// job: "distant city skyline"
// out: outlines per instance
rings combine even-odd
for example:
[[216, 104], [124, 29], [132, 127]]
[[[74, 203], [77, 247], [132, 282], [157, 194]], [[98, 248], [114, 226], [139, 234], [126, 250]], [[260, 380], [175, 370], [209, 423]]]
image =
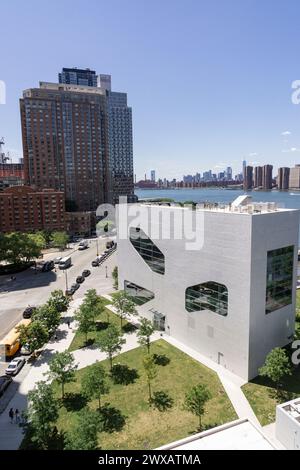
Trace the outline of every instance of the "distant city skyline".
[[[296, 0], [284, 1], [235, 0], [221, 1], [170, 0], [146, 2], [113, 0], [109, 2], [91, 0], [88, 10], [77, 8], [77, 0], [60, 2], [53, 0], [45, 21], [40, 21], [40, 3], [36, 0], [31, 0], [31, 9], [22, 1], [2, 4], [2, 35], [8, 39], [2, 59], [0, 79], [6, 83], [6, 104], [0, 104], [0, 135], [5, 137], [6, 147], [15, 162], [23, 156], [19, 107], [19, 98], [23, 90], [38, 85], [39, 80], [57, 81], [56, 72], [62, 68], [75, 66], [102, 71], [113, 76], [113, 89], [126, 90], [133, 110], [133, 136], [134, 172], [140, 180], [155, 167], [157, 177], [180, 178], [187, 173], [193, 174], [211, 169], [217, 173], [230, 165], [236, 174], [244, 158], [252, 166], [272, 164], [276, 175], [279, 166], [291, 167], [300, 162], [300, 107], [292, 103], [292, 82], [300, 78], [300, 64], [294, 49], [299, 40], [298, 23], [300, 4]], [[73, 34], [80, 27], [80, 41], [73, 42]], [[11, 34], [11, 24], [19, 34]], [[57, 22], [57, 10], [61, 19]]]

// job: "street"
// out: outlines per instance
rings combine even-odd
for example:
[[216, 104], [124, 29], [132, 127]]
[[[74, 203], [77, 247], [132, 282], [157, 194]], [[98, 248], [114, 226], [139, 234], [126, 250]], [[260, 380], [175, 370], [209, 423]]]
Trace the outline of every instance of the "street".
[[[58, 289], [65, 291], [67, 282], [69, 287], [74, 282], [77, 276], [81, 274], [84, 269], [89, 269], [91, 273], [73, 296], [74, 299], [82, 297], [87, 289], [96, 288], [99, 293], [101, 293], [101, 287], [106, 276], [106, 271], [105, 266], [107, 266], [107, 274], [111, 278], [111, 272], [116, 264], [116, 254], [114, 253], [105, 261], [101, 267], [92, 268], [91, 264], [92, 260], [96, 258], [97, 252], [96, 239], [89, 240], [89, 248], [78, 252], [78, 245], [61, 253], [59, 252], [46, 254], [43, 259], [47, 261], [59, 256], [66, 256], [70, 254], [72, 261], [72, 266], [63, 273], [56, 265], [56, 271], [44, 272], [35, 272], [34, 267], [16, 275], [16, 280], [12, 281], [9, 276], [0, 276], [0, 339], [19, 321], [22, 319], [22, 313], [28, 305], [37, 306], [46, 302], [53, 290]], [[99, 255], [104, 251], [107, 239], [98, 239], [98, 243]]]

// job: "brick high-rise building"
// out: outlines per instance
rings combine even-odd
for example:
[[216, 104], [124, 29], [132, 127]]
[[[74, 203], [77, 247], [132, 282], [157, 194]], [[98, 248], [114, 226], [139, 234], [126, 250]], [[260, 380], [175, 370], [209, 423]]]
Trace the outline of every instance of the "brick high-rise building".
[[25, 180], [27, 184], [36, 188], [51, 188], [65, 192], [66, 206], [67, 210], [84, 211], [96, 210], [97, 206], [106, 201], [109, 168], [108, 147], [108, 113], [105, 93], [99, 88], [77, 86], [73, 85], [41, 83], [40, 87], [24, 91], [23, 97], [20, 101], [23, 143]]
[[272, 174], [273, 166], [268, 164], [263, 166], [263, 188], [264, 190], [268, 190], [272, 189]]
[[254, 168], [254, 186], [255, 188], [259, 188], [262, 187], [263, 183], [263, 177], [262, 179], [263, 172], [263, 168], [260, 166]]
[[[24, 156], [25, 179], [28, 184], [37, 187], [48, 187], [64, 191], [67, 211], [95, 211], [100, 203], [107, 202], [118, 202], [119, 195], [128, 195], [130, 201], [134, 200], [132, 134], [132, 121], [131, 108], [127, 106], [127, 94], [111, 91], [111, 79], [109, 75], [96, 76], [95, 72], [88, 69], [64, 69], [59, 76], [60, 82], [67, 82], [57, 84], [41, 82], [39, 88], [25, 90], [20, 101]], [[96, 86], [95, 77], [98, 82], [100, 86]]]
[[244, 170], [243, 179], [243, 188], [245, 191], [250, 190], [252, 189], [253, 185], [253, 167], [251, 166], [245, 166]]
[[282, 167], [278, 169], [278, 189], [281, 190], [286, 190], [289, 188], [289, 184], [290, 168], [286, 167]]
[[12, 232], [14, 231], [29, 232], [37, 230], [65, 230], [65, 213], [64, 196], [63, 192], [47, 189], [39, 190], [39, 191], [27, 186], [18, 186], [8, 188], [0, 192], [0, 232]]

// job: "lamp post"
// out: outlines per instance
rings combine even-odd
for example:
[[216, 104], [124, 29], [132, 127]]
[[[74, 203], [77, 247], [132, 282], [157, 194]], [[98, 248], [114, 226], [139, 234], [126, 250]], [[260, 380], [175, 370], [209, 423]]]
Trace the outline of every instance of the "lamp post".
[[108, 278], [108, 276], [107, 269], [108, 269], [106, 265], [105, 267], [106, 273], [106, 278]]
[[96, 239], [97, 255], [98, 257], [99, 255], [99, 250], [98, 243], [98, 239]]
[[68, 289], [68, 283], [67, 270], [64, 270], [65, 278], [66, 288], [66, 292]]

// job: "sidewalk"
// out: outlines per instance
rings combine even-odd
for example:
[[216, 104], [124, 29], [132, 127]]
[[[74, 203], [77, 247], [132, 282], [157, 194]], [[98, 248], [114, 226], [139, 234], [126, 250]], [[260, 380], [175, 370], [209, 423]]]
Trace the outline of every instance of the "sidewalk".
[[75, 334], [75, 330], [69, 329], [66, 322], [68, 320], [72, 321], [74, 313], [82, 301], [82, 299], [77, 299], [72, 302], [68, 311], [62, 319], [61, 323], [57, 331], [58, 340], [51, 340], [43, 349], [43, 354], [31, 366], [27, 375], [19, 385], [15, 394], [8, 404], [6, 408], [0, 416], [0, 450], [15, 450], [19, 448], [23, 438], [22, 429], [16, 424], [11, 424], [8, 414], [10, 408], [18, 409], [20, 413], [27, 408], [27, 396], [29, 391], [32, 390], [37, 382], [45, 379], [44, 373], [47, 371], [49, 361], [55, 352], [61, 352], [67, 349], [71, 343]]

